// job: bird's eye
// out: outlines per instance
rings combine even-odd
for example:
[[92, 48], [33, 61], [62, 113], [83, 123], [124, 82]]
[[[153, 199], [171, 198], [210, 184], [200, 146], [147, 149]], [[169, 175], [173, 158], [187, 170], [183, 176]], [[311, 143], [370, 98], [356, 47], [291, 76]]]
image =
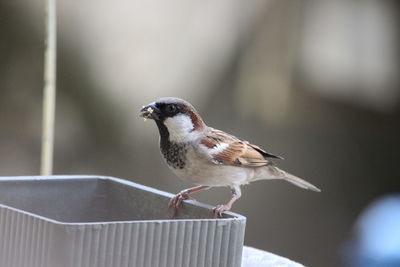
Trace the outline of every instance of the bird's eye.
[[172, 114], [176, 112], [177, 108], [178, 107], [174, 104], [170, 104], [166, 106], [166, 109], [168, 113]]

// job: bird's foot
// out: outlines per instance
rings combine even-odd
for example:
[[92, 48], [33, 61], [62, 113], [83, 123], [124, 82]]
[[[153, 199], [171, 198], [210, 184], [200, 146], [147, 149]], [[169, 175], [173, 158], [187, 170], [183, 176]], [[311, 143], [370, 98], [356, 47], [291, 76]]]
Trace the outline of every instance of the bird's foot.
[[173, 219], [176, 217], [178, 210], [181, 205], [183, 200], [189, 199], [192, 200], [196, 200], [190, 196], [188, 191], [186, 190], [184, 190], [174, 196], [169, 202], [169, 206], [168, 204], [169, 209], [173, 208], [174, 210], [172, 218]]
[[215, 218], [219, 217], [222, 218], [222, 214], [224, 211], [228, 211], [232, 208], [230, 206], [226, 205], [217, 205], [217, 206], [211, 209], [210, 212], [210, 213], [214, 215], [214, 219]]

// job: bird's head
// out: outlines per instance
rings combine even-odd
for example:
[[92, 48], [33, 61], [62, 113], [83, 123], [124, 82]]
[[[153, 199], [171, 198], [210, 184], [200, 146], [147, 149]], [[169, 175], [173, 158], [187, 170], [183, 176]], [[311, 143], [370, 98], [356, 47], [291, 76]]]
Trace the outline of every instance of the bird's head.
[[156, 123], [159, 129], [161, 136], [168, 135], [170, 141], [187, 141], [195, 134], [201, 131], [205, 126], [203, 121], [193, 106], [186, 101], [179, 98], [171, 97], [163, 97], [143, 107], [140, 112], [140, 116], [146, 119], [153, 119]]

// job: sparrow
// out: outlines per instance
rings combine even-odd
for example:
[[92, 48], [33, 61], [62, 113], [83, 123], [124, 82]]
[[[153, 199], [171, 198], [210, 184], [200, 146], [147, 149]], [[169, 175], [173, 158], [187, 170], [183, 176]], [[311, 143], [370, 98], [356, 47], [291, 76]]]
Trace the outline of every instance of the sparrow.
[[143, 107], [138, 115], [146, 119], [154, 120], [158, 128], [160, 137], [160, 150], [169, 168], [179, 177], [198, 186], [186, 189], [175, 195], [169, 202], [169, 207], [174, 209], [173, 219], [175, 217], [183, 200], [194, 199], [189, 195], [195, 192], [213, 187], [227, 186], [231, 188], [232, 198], [225, 204], [214, 207], [211, 211], [215, 217], [222, 217], [222, 213], [231, 209], [233, 203], [242, 196], [240, 186], [254, 181], [268, 179], [278, 179], [287, 181], [299, 187], [313, 191], [320, 192], [319, 188], [302, 179], [280, 169], [270, 159], [283, 159], [282, 157], [269, 153], [257, 146], [217, 129], [207, 126], [194, 107], [186, 101], [175, 97], [163, 97]]

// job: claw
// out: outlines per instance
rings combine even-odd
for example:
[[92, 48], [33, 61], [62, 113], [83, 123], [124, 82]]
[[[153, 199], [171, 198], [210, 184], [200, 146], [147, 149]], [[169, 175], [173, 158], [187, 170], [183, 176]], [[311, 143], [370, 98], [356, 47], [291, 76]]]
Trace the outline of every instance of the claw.
[[231, 209], [227, 206], [225, 205], [217, 205], [217, 206], [211, 209], [210, 211], [211, 215], [214, 215], [214, 219], [216, 219], [218, 217], [222, 218], [222, 214], [224, 211], [228, 211]]
[[174, 210], [172, 218], [173, 219], [176, 217], [178, 210], [180, 207], [183, 201], [184, 200], [188, 199], [195, 200], [191, 197], [190, 197], [188, 192], [184, 190], [184, 191], [181, 192], [175, 195], [169, 202], [168, 209], [169, 209], [173, 208]]
[[231, 209], [232, 205], [240, 196], [240, 188], [237, 186], [236, 186], [232, 188], [232, 192], [233, 194], [231, 199], [224, 205], [218, 205], [212, 209], [211, 208], [210, 213], [214, 215], [214, 219], [215, 218], [219, 217], [222, 218], [222, 214], [224, 211], [228, 211]]
[[172, 218], [173, 219], [176, 217], [178, 210], [181, 205], [183, 200], [189, 199], [192, 200], [196, 200], [189, 195], [190, 194], [204, 189], [208, 189], [210, 187], [201, 185], [195, 187], [184, 190], [179, 193], [172, 198], [171, 199], [169, 202], [168, 209], [174, 208], [174, 212]]

